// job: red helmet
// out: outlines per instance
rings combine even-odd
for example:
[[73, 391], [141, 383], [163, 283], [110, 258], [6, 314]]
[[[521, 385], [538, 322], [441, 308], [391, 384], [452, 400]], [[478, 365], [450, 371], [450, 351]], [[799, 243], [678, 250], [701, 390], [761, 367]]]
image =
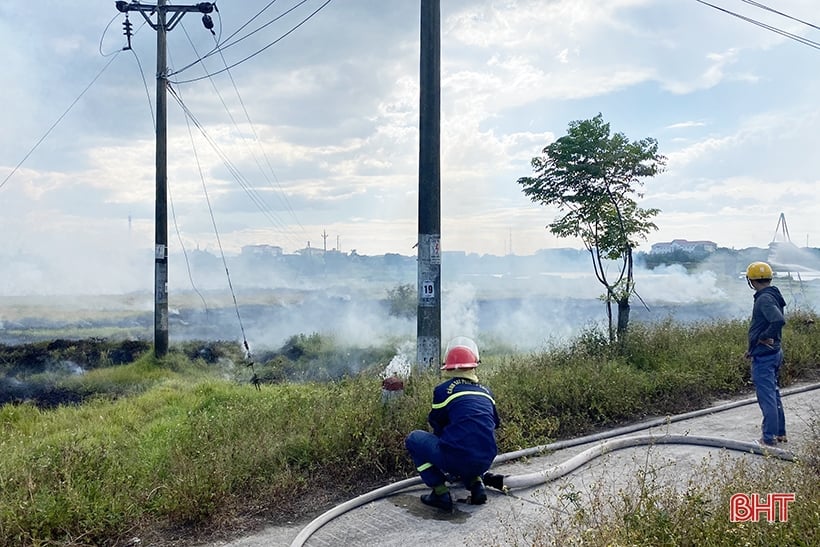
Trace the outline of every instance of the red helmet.
[[480, 362], [478, 349], [476, 343], [470, 338], [460, 336], [451, 340], [448, 344], [445, 354], [445, 361], [441, 369], [444, 370], [469, 369], [476, 368]]

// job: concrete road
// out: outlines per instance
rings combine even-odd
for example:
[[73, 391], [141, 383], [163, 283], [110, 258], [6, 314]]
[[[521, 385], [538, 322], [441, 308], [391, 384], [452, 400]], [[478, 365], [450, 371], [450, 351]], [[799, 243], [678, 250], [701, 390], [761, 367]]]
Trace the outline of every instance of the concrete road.
[[[647, 476], [654, 488], [674, 487], [680, 491], [691, 481], [697, 481], [707, 467], [714, 469], [731, 459], [740, 458], [761, 461], [761, 456], [749, 453], [692, 445], [653, 445], [627, 448], [600, 455], [568, 474], [552, 481], [511, 490], [508, 495], [488, 487], [488, 503], [479, 507], [459, 502], [451, 515], [422, 505], [418, 496], [428, 490], [423, 485], [413, 486], [343, 513], [314, 531], [303, 544], [309, 546], [431, 546], [472, 544], [481, 545], [530, 545], [554, 523], [559, 529], [574, 504], [600, 504], [607, 506], [623, 492], [638, 487], [637, 476]], [[612, 439], [640, 436], [686, 435], [750, 442], [760, 437], [761, 414], [757, 403], [751, 403], [671, 423], [654, 420], [646, 423], [655, 425], [643, 430], [618, 435]], [[790, 443], [781, 446], [798, 455], [805, 439], [820, 420], [820, 390], [794, 392], [806, 386], [793, 386], [785, 391], [783, 400]], [[519, 477], [538, 474], [600, 444], [598, 441], [496, 465], [492, 472]], [[289, 546], [309, 523], [272, 527], [238, 540], [215, 544], [210, 547], [254, 547]], [[466, 498], [468, 494], [463, 488], [452, 488], [454, 498]], [[726, 401], [713, 408], [732, 406]]]

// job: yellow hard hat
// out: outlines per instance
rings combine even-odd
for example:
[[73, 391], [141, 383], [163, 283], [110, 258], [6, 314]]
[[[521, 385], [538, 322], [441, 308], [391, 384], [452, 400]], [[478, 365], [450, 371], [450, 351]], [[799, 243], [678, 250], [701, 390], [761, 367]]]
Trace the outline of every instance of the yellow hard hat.
[[764, 262], [752, 262], [747, 268], [746, 278], [750, 280], [771, 280], [773, 277], [773, 271], [770, 265]]

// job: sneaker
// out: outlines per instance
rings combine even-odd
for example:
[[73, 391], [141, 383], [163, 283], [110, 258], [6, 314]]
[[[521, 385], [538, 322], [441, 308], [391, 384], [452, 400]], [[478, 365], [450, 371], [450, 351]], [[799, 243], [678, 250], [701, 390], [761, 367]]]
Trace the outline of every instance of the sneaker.
[[781, 435], [783, 436], [776, 436], [776, 441], [779, 443], [788, 443], [788, 439], [786, 435]]
[[429, 494], [422, 495], [420, 498], [422, 502], [426, 505], [444, 510], [445, 511], [452, 511], [453, 507], [452, 497], [449, 491], [442, 494], [436, 494], [434, 491]]
[[474, 480], [470, 487], [470, 504], [475, 505], [480, 505], [486, 503], [487, 497], [484, 485], [480, 477]]

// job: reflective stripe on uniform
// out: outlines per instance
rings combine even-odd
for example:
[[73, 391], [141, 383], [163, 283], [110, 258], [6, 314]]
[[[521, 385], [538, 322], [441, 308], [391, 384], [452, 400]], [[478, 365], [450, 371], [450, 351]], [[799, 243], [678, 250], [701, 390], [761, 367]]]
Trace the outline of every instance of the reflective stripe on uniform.
[[425, 463], [418, 467], [417, 470], [419, 473], [424, 471], [434, 466], [432, 464], [428, 462], [429, 463]]
[[434, 403], [432, 406], [433, 409], [439, 409], [443, 408], [453, 400], [459, 397], [466, 395], [479, 395], [488, 398], [495, 406], [495, 402], [489, 394], [479, 391], [462, 391], [453, 394], [441, 403]]

